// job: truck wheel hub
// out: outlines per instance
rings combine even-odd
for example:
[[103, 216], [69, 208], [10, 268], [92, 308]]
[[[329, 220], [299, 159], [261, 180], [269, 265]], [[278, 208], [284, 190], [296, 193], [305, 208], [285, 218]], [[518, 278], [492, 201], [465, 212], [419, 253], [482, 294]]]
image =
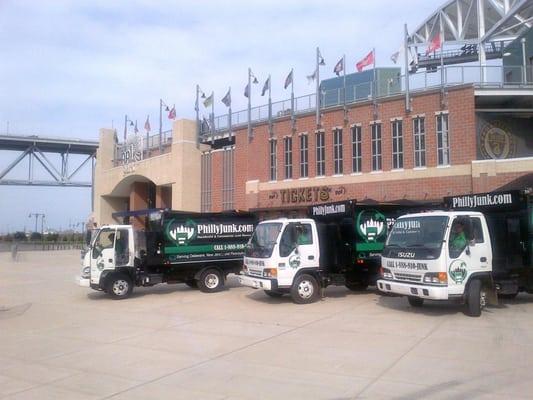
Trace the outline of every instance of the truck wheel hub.
[[210, 274], [206, 276], [205, 283], [207, 287], [211, 289], [216, 287], [217, 285], [218, 287], [219, 280], [218, 276], [217, 276], [214, 274]]
[[128, 290], [128, 284], [126, 281], [122, 280], [118, 280], [114, 282], [113, 287], [113, 292], [117, 295], [121, 295], [125, 294]]
[[312, 296], [313, 294], [314, 289], [312, 284], [308, 281], [302, 281], [298, 286], [298, 292], [301, 298], [308, 298]]

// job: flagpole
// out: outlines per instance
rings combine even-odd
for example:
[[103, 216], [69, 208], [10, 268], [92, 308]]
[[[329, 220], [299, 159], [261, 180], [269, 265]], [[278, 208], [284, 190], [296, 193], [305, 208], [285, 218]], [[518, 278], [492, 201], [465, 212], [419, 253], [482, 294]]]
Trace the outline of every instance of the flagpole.
[[248, 116], [248, 138], [251, 139], [252, 137], [251, 115], [251, 68], [248, 68], [248, 108], [247, 112]]
[[319, 61], [320, 55], [320, 51], [318, 46], [317, 45], [316, 52], [316, 105], [316, 122], [317, 128], [319, 128], [321, 123], [320, 118], [320, 78], [319, 67], [320, 59]]
[[215, 123], [214, 104], [214, 91], [212, 91], [211, 98], [212, 99], [211, 104], [211, 117], [212, 121], [211, 132], [211, 141], [212, 145], [214, 143], [215, 135]]
[[161, 98], [160, 100], [160, 104], [159, 123], [159, 154], [162, 154], [162, 106], [163, 102]]
[[375, 48], [373, 48], [373, 71], [374, 89], [374, 101], [377, 97], [377, 80], [376, 61], [376, 57]]
[[344, 119], [347, 120], [347, 116], [346, 99], [346, 72], [345, 53], [343, 56], [343, 103], [344, 115]]
[[231, 99], [231, 87], [229, 87], [229, 95], [230, 101], [229, 108], [228, 121], [228, 125], [229, 139], [231, 142], [232, 138], [232, 118]]
[[268, 102], [268, 109], [269, 129], [269, 133], [270, 137], [273, 137], [273, 133], [272, 116], [272, 109], [271, 90], [271, 76], [269, 73], [268, 80], [268, 89], [269, 93]]
[[[149, 155], [149, 132], [150, 131], [146, 130], [146, 153], [148, 157]], [[149, 120], [149, 116], [147, 116], [147, 121]], [[146, 121], [145, 123], [145, 130], [146, 128]]]
[[409, 47], [408, 49], [409, 44], [408, 31], [407, 24], [404, 24], [404, 54], [405, 58], [404, 62], [405, 70], [405, 108], [407, 113], [411, 112], [410, 101], [410, 87], [409, 66], [408, 56], [409, 52]]
[[291, 115], [292, 129], [294, 132], [295, 128], [295, 122], [294, 103], [294, 80], [293, 69], [291, 69]]
[[123, 136], [124, 142], [126, 141], [127, 131], [127, 123], [128, 119], [127, 114], [125, 114], [124, 130], [124, 134]]
[[196, 86], [196, 98], [195, 102], [196, 122], [196, 127], [197, 131], [196, 140], [197, 147], [199, 147], [200, 136], [201, 132], [201, 128], [199, 114], [199, 93], [200, 89], [198, 83]]
[[442, 18], [442, 13], [440, 16], [440, 29], [439, 33], [441, 45], [440, 48], [440, 56], [441, 76], [441, 86], [443, 92], [444, 90], [444, 80], [445, 76], [444, 65], [443, 55], [444, 35], [444, 30]]

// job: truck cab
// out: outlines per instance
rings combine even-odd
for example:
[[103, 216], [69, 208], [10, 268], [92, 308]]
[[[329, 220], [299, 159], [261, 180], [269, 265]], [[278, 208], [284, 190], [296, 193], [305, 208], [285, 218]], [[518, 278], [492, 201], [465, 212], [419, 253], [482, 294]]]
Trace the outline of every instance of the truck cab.
[[424, 300], [453, 300], [466, 304], [468, 313], [473, 316], [479, 316], [483, 307], [490, 301], [495, 301], [495, 292], [492, 277], [492, 251], [491, 240], [486, 219], [482, 213], [471, 211], [435, 211], [426, 213], [408, 214], [397, 219], [388, 237], [382, 255], [382, 279], [378, 280], [377, 286], [380, 291], [408, 297], [409, 303], [416, 308], [423, 305]]
[[84, 256], [82, 275], [79, 279], [80, 286], [90, 287], [97, 290], [103, 290], [115, 296], [120, 297], [130, 294], [133, 289], [135, 267], [139, 260], [142, 254], [143, 246], [136, 246], [134, 239], [136, 235], [131, 225], [106, 225], [99, 229]]

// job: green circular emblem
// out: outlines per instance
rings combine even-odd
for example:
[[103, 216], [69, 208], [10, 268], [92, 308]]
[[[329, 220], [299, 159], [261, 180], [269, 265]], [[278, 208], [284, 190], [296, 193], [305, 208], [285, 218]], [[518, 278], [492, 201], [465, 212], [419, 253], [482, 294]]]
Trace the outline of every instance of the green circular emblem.
[[296, 254], [293, 254], [289, 259], [289, 266], [294, 269], [296, 269], [300, 266], [301, 262], [300, 256]]
[[465, 279], [467, 275], [467, 265], [464, 261], [460, 260], [454, 260], [456, 261], [452, 262], [449, 268], [449, 274], [452, 279], [455, 283], [461, 284]]
[[166, 235], [168, 239], [180, 245], [186, 245], [197, 236], [197, 225], [193, 220], [188, 220], [184, 223], [185, 222], [178, 222], [173, 219], [168, 222], [165, 231]]
[[359, 213], [357, 217], [356, 224], [356, 229], [358, 234], [368, 243], [373, 243], [377, 241], [382, 236], [386, 235], [387, 231], [387, 227], [386, 218], [383, 214], [376, 210], [366, 210]]

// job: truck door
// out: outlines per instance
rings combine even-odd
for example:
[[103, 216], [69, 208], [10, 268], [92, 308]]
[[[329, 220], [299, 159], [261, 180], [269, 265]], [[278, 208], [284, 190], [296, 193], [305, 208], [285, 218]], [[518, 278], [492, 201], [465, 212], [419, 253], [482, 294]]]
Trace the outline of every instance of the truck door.
[[449, 278], [448, 283], [451, 294], [456, 294], [463, 293], [465, 284], [472, 273], [477, 272], [490, 272], [492, 263], [492, 253], [489, 246], [488, 233], [484, 231], [481, 219], [478, 217], [456, 217], [452, 222], [448, 240], [448, 274]]
[[311, 223], [289, 223], [282, 234], [279, 247], [280, 256], [279, 271], [278, 277], [280, 285], [291, 285], [294, 277], [300, 269], [307, 268], [317, 268], [319, 264], [318, 242], [316, 234], [316, 230]]
[[112, 228], [104, 228], [99, 231], [91, 251], [91, 284], [99, 284], [100, 280], [100, 276], [103, 270], [115, 268], [115, 249], [116, 229]]

